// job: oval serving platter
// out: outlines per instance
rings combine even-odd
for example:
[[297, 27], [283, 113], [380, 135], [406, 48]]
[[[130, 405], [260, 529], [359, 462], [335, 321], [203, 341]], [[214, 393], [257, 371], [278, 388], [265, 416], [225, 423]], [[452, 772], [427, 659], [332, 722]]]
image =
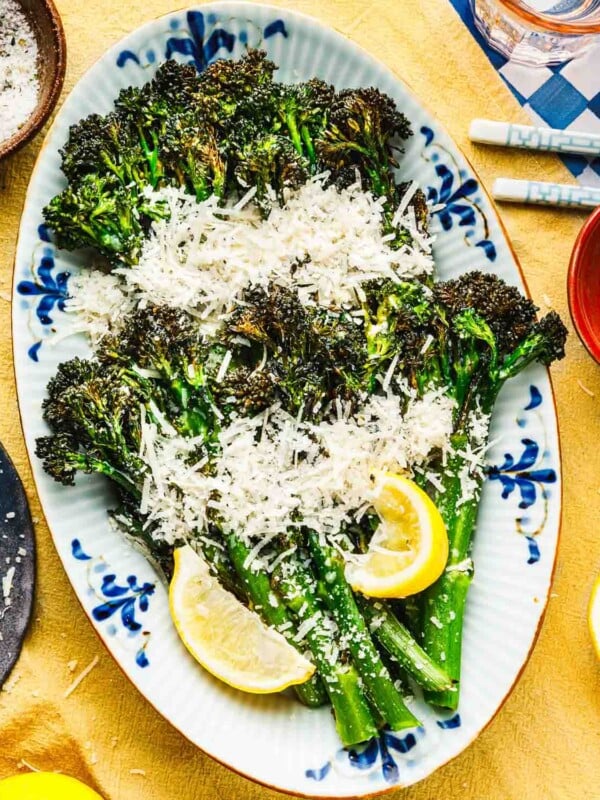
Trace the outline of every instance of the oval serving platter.
[[108, 487], [97, 477], [79, 479], [76, 489], [64, 489], [46, 476], [34, 455], [35, 438], [46, 433], [40, 410], [46, 384], [60, 361], [88, 352], [84, 339], [59, 335], [68, 328], [69, 276], [80, 268], [81, 257], [56, 250], [42, 221], [41, 208], [64, 185], [58, 150], [66, 139], [69, 126], [92, 112], [106, 113], [121, 88], [145, 83], [166, 57], [193, 63], [200, 69], [217, 57], [239, 57], [248, 46], [261, 46], [279, 66], [278, 78], [287, 82], [317, 76], [342, 87], [373, 85], [392, 96], [412, 122], [414, 132], [401, 165], [401, 177], [415, 179], [425, 190], [434, 209], [432, 225], [437, 234], [434, 250], [438, 275], [444, 279], [474, 268], [490, 271], [523, 288], [520, 272], [492, 205], [467, 161], [431, 114], [391, 71], [339, 34], [308, 17], [264, 5], [234, 2], [210, 4], [162, 17], [141, 27], [108, 51], [76, 85], [55, 120], [31, 180], [22, 219], [15, 267], [13, 325], [17, 385], [24, 431], [42, 504], [64, 567], [89, 618], [116, 661], [153, 706], [199, 748], [243, 775], [275, 788], [312, 797], [357, 797], [420, 781], [463, 750], [494, 717], [515, 682], [533, 646], [547, 600], [556, 552], [560, 518], [560, 456], [554, 401], [546, 369], [533, 367], [503, 390], [495, 410], [489, 455], [490, 469], [481, 504], [474, 555], [476, 575], [468, 600], [463, 658], [463, 685], [459, 714], [435, 713], [417, 699], [413, 701], [424, 727], [400, 734], [385, 732], [359, 749], [341, 750], [329, 710], [309, 711], [288, 695], [249, 696], [218, 683], [194, 662], [178, 639], [168, 611], [167, 592], [148, 563], [110, 527], [106, 512], [112, 501]]

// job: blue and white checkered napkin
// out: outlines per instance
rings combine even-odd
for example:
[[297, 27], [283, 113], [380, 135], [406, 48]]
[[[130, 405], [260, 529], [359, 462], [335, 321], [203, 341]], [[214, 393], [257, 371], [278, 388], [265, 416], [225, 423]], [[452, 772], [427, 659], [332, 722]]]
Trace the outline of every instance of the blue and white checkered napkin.
[[[518, 101], [528, 112], [534, 124], [569, 130], [574, 130], [600, 133], [600, 46], [595, 47], [582, 56], [562, 65], [536, 68], [516, 64], [488, 46], [475, 27], [468, 0], [450, 0], [458, 13]], [[563, 161], [579, 182], [588, 185], [600, 186], [600, 157], [589, 159], [582, 156], [562, 156]]]

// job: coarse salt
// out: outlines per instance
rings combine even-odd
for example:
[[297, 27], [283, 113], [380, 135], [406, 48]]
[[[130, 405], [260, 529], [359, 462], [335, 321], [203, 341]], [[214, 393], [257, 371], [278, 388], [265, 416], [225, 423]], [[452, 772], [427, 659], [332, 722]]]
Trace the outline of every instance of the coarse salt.
[[39, 92], [38, 69], [38, 51], [37, 42], [31, 26], [20, 4], [14, 0], [0, 0], [0, 142], [7, 140], [19, 130], [31, 115], [36, 106]]

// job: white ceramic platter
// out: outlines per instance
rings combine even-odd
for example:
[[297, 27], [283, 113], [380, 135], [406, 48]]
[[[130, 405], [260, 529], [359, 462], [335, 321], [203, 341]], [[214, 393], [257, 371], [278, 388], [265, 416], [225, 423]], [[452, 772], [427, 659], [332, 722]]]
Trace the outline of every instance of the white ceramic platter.
[[533, 645], [547, 600], [556, 551], [560, 517], [560, 456], [553, 396], [546, 370], [535, 367], [506, 387], [499, 399], [493, 425], [492, 472], [483, 492], [474, 557], [477, 573], [468, 599], [463, 658], [463, 685], [459, 714], [437, 715], [416, 700], [424, 728], [400, 735], [384, 734], [359, 751], [340, 750], [329, 710], [304, 709], [292, 696], [249, 696], [228, 688], [207, 675], [185, 651], [170, 620], [166, 592], [149, 565], [107, 523], [110, 492], [100, 478], [79, 479], [76, 489], [64, 489], [45, 475], [33, 452], [36, 437], [46, 432], [40, 411], [46, 383], [59, 362], [87, 351], [83, 339], [55, 337], [64, 327], [69, 277], [82, 261], [77, 256], [56, 251], [42, 223], [41, 208], [64, 185], [58, 152], [72, 123], [93, 112], [106, 113], [121, 88], [146, 82], [166, 56], [196, 63], [199, 69], [215, 57], [239, 57], [247, 46], [261, 46], [279, 66], [278, 78], [289, 81], [320, 77], [341, 87], [374, 85], [395, 98], [415, 129], [400, 169], [403, 176], [416, 179], [436, 205], [444, 204], [434, 217], [436, 263], [440, 277], [454, 276], [473, 268], [497, 272], [506, 281], [522, 286], [521, 275], [494, 210], [467, 161], [430, 113], [389, 70], [342, 36], [305, 16], [265, 6], [235, 2], [212, 4], [166, 16], [146, 24], [109, 50], [81, 79], [64, 104], [50, 132], [30, 184], [21, 225], [15, 269], [13, 308], [14, 350], [20, 408], [38, 490], [58, 552], [81, 603], [113, 657], [148, 701], [192, 742], [218, 760], [250, 778], [285, 791], [313, 796], [354, 797], [417, 782], [462, 751], [494, 716], [516, 680]]

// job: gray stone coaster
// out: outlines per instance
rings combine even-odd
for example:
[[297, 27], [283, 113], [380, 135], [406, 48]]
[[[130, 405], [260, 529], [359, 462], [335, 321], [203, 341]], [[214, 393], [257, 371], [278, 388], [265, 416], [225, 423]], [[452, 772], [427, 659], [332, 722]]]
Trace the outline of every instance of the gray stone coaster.
[[0, 687], [4, 683], [18, 657], [32, 611], [35, 576], [35, 544], [34, 533], [26, 496], [20, 479], [5, 450], [0, 446]]

